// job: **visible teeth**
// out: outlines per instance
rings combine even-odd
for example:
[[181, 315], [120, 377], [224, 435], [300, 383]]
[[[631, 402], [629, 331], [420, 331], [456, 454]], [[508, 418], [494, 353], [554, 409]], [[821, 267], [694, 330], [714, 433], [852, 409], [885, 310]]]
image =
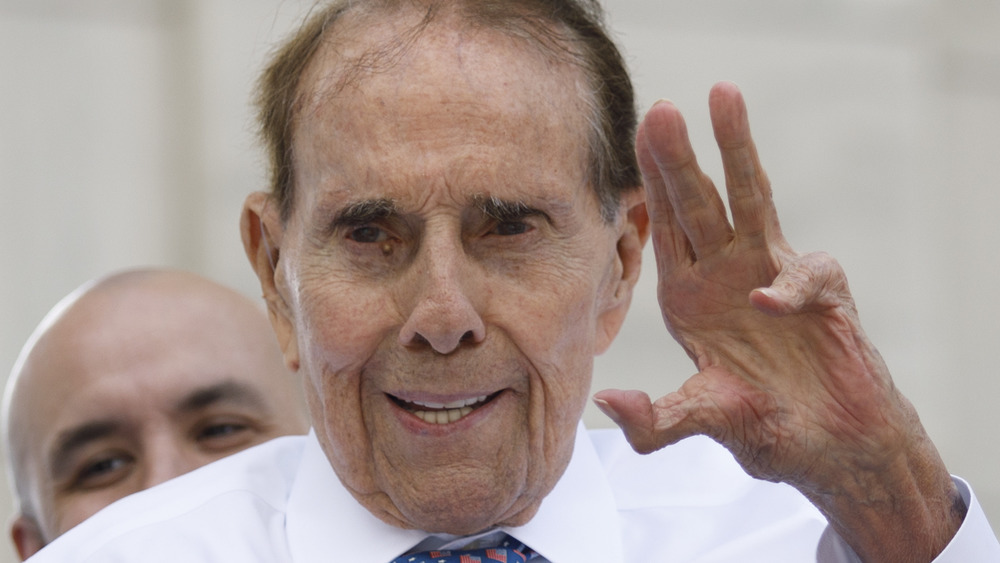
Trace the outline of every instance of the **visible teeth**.
[[425, 422], [432, 424], [447, 424], [458, 420], [468, 415], [476, 408], [489, 399], [489, 394], [472, 398], [456, 400], [448, 403], [437, 403], [418, 401], [401, 401], [410, 412]]
[[458, 400], [447, 403], [435, 403], [416, 401], [407, 401], [413, 404], [433, 409], [457, 409], [485, 401], [488, 397], [488, 395], [476, 397], [475, 398]]
[[428, 423], [435, 424], [445, 424], [456, 421], [472, 412], [473, 408], [466, 406], [459, 408], [453, 408], [444, 410], [426, 411], [416, 410], [418, 411], [412, 411], [414, 415]]

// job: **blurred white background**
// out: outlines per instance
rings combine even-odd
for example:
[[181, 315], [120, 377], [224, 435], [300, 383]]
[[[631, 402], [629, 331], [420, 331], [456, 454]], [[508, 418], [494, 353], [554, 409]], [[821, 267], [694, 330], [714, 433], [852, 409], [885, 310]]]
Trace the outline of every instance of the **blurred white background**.
[[[685, 111], [702, 166], [722, 184], [707, 114], [707, 93], [714, 81], [733, 80], [744, 89], [759, 150], [769, 171], [786, 235], [797, 250], [828, 250], [846, 268], [866, 329], [889, 363], [899, 387], [915, 403], [952, 472], [971, 480], [996, 529], [1000, 523], [1000, 375], [997, 368], [1000, 345], [1000, 224], [995, 217], [1000, 200], [1000, 4], [997, 0], [606, 0], [610, 18], [633, 70], [642, 109], [659, 97], [670, 97]], [[0, 0], [0, 262], [6, 265], [0, 280], [0, 372], [7, 372], [33, 327], [56, 301], [84, 281], [123, 267], [162, 265], [194, 270], [254, 296], [260, 294], [239, 242], [237, 223], [243, 197], [266, 184], [248, 102], [254, 77], [270, 47], [310, 8], [313, 0]], [[629, 321], [611, 352], [598, 359], [595, 387], [640, 387], [657, 396], [677, 387], [693, 368], [662, 327], [655, 300], [652, 254], [649, 259]], [[594, 409], [585, 415], [591, 427], [611, 424]], [[0, 562], [16, 560], [6, 540], [0, 548]], [[1, 496], [0, 515], [10, 517], [9, 496]]]

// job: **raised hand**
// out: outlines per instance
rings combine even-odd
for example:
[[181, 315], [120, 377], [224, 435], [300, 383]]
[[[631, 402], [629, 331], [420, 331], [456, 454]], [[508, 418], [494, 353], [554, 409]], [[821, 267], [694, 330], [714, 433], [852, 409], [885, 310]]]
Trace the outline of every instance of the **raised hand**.
[[956, 491], [938, 454], [927, 437], [911, 404], [896, 390], [884, 362], [863, 333], [844, 273], [827, 254], [796, 254], [783, 237], [766, 177], [751, 138], [745, 105], [736, 86], [716, 84], [709, 97], [714, 132], [722, 157], [732, 223], [713, 183], [698, 167], [680, 112], [669, 102], [660, 102], [650, 110], [637, 133], [637, 152], [643, 177], [659, 278], [658, 297], [666, 326], [696, 364], [697, 371], [680, 389], [653, 402], [643, 392], [608, 390], [594, 396], [599, 406], [623, 428], [630, 443], [640, 452], [652, 451], [694, 434], [707, 434], [727, 447], [751, 476], [795, 485], [826, 514], [836, 529], [861, 555], [884, 561], [929, 561], [951, 538], [963, 515], [955, 508]]

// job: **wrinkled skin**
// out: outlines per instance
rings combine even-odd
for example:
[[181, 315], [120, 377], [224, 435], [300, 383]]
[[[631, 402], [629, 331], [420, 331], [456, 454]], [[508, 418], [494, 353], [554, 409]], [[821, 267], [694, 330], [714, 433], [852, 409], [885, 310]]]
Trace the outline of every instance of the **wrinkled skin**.
[[[523, 43], [440, 16], [394, 64], [357, 78], [358, 82], [337, 92], [340, 63], [408, 28], [420, 14], [405, 13], [399, 21], [346, 29], [335, 51], [320, 52], [306, 76], [310, 100], [294, 136], [297, 181], [294, 210], [284, 222], [268, 193], [249, 196], [243, 217], [244, 243], [257, 272], [287, 364], [302, 371], [316, 435], [339, 478], [358, 501], [380, 519], [400, 527], [465, 535], [497, 525], [521, 525], [531, 518], [569, 463], [578, 422], [589, 395], [593, 356], [608, 347], [624, 317], [638, 272], [646, 219], [639, 189], [626, 196], [617, 222], [605, 222], [586, 179], [587, 143], [571, 142], [587, 135], [585, 103], [566, 92], [583, 92], [579, 68], [554, 62]], [[430, 422], [417, 414], [430, 411], [444, 416], [447, 409], [418, 408], [417, 403], [466, 403], [476, 406], [447, 423]]]
[[964, 515], [953, 484], [911, 405], [894, 386], [886, 366], [862, 330], [844, 273], [833, 259], [824, 254], [796, 254], [782, 236], [769, 185], [751, 139], [745, 106], [739, 91], [731, 84], [718, 84], [709, 95], [714, 132], [723, 158], [732, 225], [713, 183], [698, 168], [681, 115], [670, 102], [660, 102], [649, 111], [637, 134], [637, 150], [643, 175], [659, 278], [658, 296], [666, 326], [699, 369], [680, 389], [655, 401], [639, 391], [604, 390], [595, 397], [598, 405], [623, 428], [632, 446], [640, 452], [653, 451], [691, 435], [707, 434], [727, 447], [751, 476], [791, 483], [823, 511], [837, 530], [866, 561], [930, 561], [954, 534]]

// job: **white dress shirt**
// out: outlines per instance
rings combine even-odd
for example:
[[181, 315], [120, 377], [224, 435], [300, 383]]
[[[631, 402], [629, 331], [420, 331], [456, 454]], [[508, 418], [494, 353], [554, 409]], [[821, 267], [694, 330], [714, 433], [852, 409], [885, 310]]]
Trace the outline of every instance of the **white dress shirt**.
[[[692, 438], [648, 456], [635, 455], [617, 430], [586, 431], [581, 425], [569, 467], [532, 520], [526, 526], [504, 529], [542, 556], [541, 562], [574, 563], [694, 562], [709, 563], [856, 562], [856, 557], [828, 528], [820, 513], [791, 487], [748, 478], [728, 452], [707, 438]], [[428, 538], [425, 532], [396, 528], [377, 519], [353, 499], [334, 474], [314, 435], [279, 438], [119, 501], [63, 535], [33, 558], [31, 562], [263, 562], [328, 563], [335, 561], [386, 563]], [[1000, 546], [971, 490], [960, 480], [956, 480], [970, 508], [961, 530], [934, 563], [969, 563], [975, 561], [1000, 561]]]

